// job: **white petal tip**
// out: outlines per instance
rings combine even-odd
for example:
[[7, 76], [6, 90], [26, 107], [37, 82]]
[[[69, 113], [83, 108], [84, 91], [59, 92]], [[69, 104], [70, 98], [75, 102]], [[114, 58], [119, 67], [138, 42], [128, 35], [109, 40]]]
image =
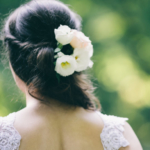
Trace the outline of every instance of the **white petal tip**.
[[89, 67], [92, 68], [94, 63], [91, 61], [90, 60]]

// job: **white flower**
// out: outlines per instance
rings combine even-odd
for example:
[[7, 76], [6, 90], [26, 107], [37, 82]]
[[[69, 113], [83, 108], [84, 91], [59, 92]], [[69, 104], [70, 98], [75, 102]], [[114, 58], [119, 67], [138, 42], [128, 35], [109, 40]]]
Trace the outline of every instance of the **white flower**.
[[90, 42], [90, 45], [89, 43], [87, 47], [85, 47], [85, 49], [83, 50], [85, 50], [89, 53], [89, 57], [92, 57], [93, 55], [93, 46]]
[[92, 68], [94, 63], [90, 60], [89, 65], [87, 65], [91, 68]]
[[68, 26], [64, 25], [60, 25], [60, 27], [59, 28], [54, 30], [55, 34], [55, 37], [57, 41], [63, 45], [69, 44], [71, 42], [74, 35], [74, 31], [69, 28]]
[[76, 68], [76, 62], [74, 58], [75, 57], [73, 57], [69, 55], [63, 55], [63, 56], [58, 58], [56, 62], [55, 71], [59, 74], [63, 76], [68, 76], [74, 73], [74, 72]]
[[92, 45], [90, 40], [88, 36], [87, 38], [82, 32], [76, 30], [72, 30], [74, 31], [74, 36], [71, 42], [70, 41], [70, 45], [74, 48], [77, 48], [83, 50], [83, 49], [87, 51], [88, 51], [90, 57], [94, 56], [93, 55], [93, 45]]
[[[75, 30], [69, 28], [68, 26], [64, 25], [60, 25], [60, 27], [54, 31], [55, 33], [55, 37], [59, 44], [58, 45], [54, 52], [57, 53], [57, 54], [53, 57], [57, 59], [56, 62], [55, 71], [59, 74], [63, 76], [67, 76], [73, 74], [75, 70], [79, 72], [84, 70], [88, 68], [86, 67], [90, 67], [90, 69], [93, 65], [93, 63], [90, 58], [92, 57], [93, 53], [93, 46], [91, 43], [90, 39], [83, 34], [82, 32]], [[74, 49], [73, 54], [71, 55], [64, 55], [61, 51], [61, 47], [62, 49], [63, 45], [70, 44]]]
[[70, 45], [74, 48], [80, 48], [81, 49], [87, 47], [90, 43], [91, 45], [91, 40], [90, 42], [89, 37], [87, 37], [81, 32], [76, 30], [72, 30], [74, 31], [74, 36], [71, 42], [70, 41]]
[[75, 59], [77, 63], [77, 66], [76, 71], [78, 71], [79, 72], [84, 70], [87, 69], [88, 66], [90, 66], [91, 68], [92, 64], [92, 60], [91, 62], [88, 51], [84, 50], [85, 49], [80, 49], [76, 48], [74, 51], [73, 56]]

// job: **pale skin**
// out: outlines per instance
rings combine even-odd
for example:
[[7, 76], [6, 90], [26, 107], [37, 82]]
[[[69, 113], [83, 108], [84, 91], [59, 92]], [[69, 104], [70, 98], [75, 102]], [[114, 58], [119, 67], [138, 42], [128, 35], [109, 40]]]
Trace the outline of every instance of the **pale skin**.
[[[100, 138], [100, 134], [104, 126], [103, 122], [100, 116], [96, 112], [78, 107], [76, 109], [72, 107], [69, 108], [65, 105], [59, 105], [59, 103], [52, 99], [48, 99], [52, 102], [49, 105], [43, 104], [37, 99], [32, 97], [28, 94], [28, 88], [24, 82], [15, 74], [10, 63], [10, 67], [15, 81], [20, 90], [25, 94], [26, 98], [26, 107], [23, 109], [17, 112], [16, 119], [14, 125], [20, 134], [22, 138], [21, 143], [19, 150], [104, 150]], [[140, 143], [134, 132], [128, 123], [125, 123], [124, 128], [125, 128], [124, 135], [130, 144], [130, 145], [125, 148], [121, 148], [118, 150], [143, 150]]]

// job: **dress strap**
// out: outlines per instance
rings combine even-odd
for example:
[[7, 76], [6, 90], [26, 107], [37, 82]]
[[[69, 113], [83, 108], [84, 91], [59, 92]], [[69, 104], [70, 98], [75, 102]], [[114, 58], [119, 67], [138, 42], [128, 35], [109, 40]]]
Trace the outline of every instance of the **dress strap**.
[[99, 112], [98, 112], [102, 119], [104, 123], [104, 127], [101, 134], [100, 135], [101, 141], [103, 145], [104, 150], [118, 150], [122, 147], [126, 147], [130, 144], [129, 143], [125, 138], [123, 134], [124, 130], [124, 127], [123, 127], [126, 120], [127, 122], [128, 118], [123, 118], [109, 115], [105, 115]]
[[12, 114], [11, 112], [8, 116], [4, 117], [0, 117], [3, 119], [3, 124], [5, 121], [5, 124], [8, 124], [13, 125], [15, 121], [16, 115], [16, 113], [14, 111]]
[[0, 117], [0, 150], [19, 150], [20, 143], [21, 137], [18, 131], [15, 129], [14, 124], [15, 119], [16, 115], [16, 113], [12, 113], [7, 116], [5, 117]]

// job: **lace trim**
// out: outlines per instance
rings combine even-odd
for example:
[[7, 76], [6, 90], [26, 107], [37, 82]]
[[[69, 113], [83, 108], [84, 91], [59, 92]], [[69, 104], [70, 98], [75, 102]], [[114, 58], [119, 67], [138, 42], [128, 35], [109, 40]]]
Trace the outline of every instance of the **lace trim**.
[[16, 115], [16, 113], [12, 113], [7, 116], [5, 117], [0, 117], [0, 150], [19, 150], [20, 143], [21, 137], [19, 133], [14, 127], [14, 123]]
[[119, 150], [119, 148], [128, 146], [129, 144], [129, 142], [125, 139], [123, 134], [124, 130], [124, 127], [123, 126], [126, 120], [127, 122], [128, 118], [124, 118], [113, 116], [108, 116], [100, 113], [103, 121], [104, 123], [104, 127], [101, 134], [100, 135], [101, 140], [104, 150]]

